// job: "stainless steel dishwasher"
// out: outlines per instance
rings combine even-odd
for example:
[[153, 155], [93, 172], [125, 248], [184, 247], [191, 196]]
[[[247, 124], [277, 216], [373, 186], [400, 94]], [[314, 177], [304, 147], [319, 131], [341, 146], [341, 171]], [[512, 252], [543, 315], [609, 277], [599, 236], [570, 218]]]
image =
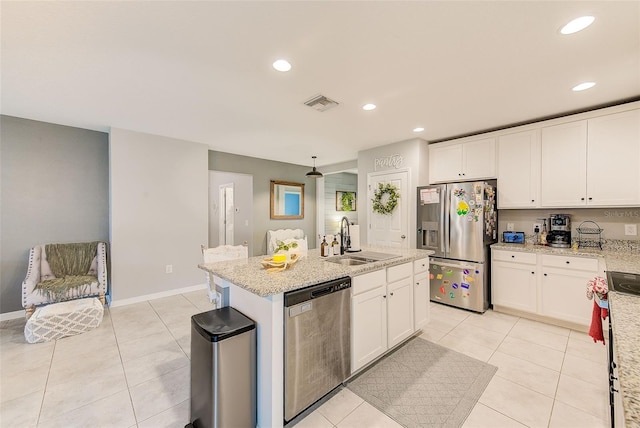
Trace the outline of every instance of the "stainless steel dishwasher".
[[284, 294], [284, 348], [284, 421], [289, 421], [344, 381], [350, 374], [350, 292], [351, 282], [350, 278], [341, 278]]

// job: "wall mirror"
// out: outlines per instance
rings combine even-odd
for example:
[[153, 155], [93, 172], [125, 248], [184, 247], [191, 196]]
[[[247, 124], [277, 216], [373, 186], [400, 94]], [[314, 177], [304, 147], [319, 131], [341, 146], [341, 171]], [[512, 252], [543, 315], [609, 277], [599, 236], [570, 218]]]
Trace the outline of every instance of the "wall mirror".
[[271, 219], [300, 219], [304, 218], [304, 184], [300, 183], [281, 181], [271, 180], [270, 195], [270, 215]]

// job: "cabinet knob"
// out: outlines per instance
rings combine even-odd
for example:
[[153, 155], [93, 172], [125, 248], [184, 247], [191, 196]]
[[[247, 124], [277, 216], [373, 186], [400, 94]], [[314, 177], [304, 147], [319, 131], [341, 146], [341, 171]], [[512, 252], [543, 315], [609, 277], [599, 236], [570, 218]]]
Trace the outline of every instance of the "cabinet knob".
[[590, 201], [594, 198], [591, 197], [589, 197], [588, 200]]
[[511, 258], [515, 258], [515, 255], [511, 255]]
[[530, 201], [533, 203], [536, 201], [533, 199]]
[[384, 295], [381, 297], [385, 298], [388, 296]]
[[570, 261], [566, 261], [566, 264], [570, 264]]
[[584, 201], [586, 199], [583, 197], [582, 196], [581, 201]]
[[543, 274], [546, 278], [547, 274], [546, 273]]
[[535, 274], [534, 270], [533, 272], [532, 270], [531, 274]]
[[392, 297], [394, 295], [392, 291], [390, 294]]

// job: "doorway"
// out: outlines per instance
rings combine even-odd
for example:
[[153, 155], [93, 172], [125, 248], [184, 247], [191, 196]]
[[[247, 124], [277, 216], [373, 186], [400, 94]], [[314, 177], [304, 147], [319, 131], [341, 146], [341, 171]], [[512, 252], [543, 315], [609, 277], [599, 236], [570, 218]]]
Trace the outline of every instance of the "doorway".
[[209, 226], [208, 247], [214, 247], [220, 245], [247, 245], [249, 257], [253, 255], [253, 175], [218, 171], [209, 171]]
[[[398, 248], [408, 249], [410, 240], [408, 236], [409, 212], [409, 207], [410, 195], [408, 194], [409, 188], [409, 175], [408, 170], [397, 170], [391, 173], [387, 172], [371, 173], [367, 174], [368, 204], [369, 223], [368, 240], [368, 244]], [[380, 184], [391, 184], [396, 187], [397, 192], [400, 196], [396, 207], [391, 214], [380, 214], [373, 211], [373, 203], [374, 193]]]

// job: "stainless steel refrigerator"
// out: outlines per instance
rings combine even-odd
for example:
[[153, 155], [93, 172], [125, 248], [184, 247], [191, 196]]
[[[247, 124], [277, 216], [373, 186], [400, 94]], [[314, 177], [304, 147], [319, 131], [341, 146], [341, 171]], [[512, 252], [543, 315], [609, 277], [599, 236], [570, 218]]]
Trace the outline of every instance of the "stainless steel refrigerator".
[[452, 183], [428, 186], [418, 188], [417, 227], [417, 248], [436, 251], [430, 259], [430, 300], [478, 312], [486, 312], [490, 303], [490, 253], [489, 246], [497, 241], [496, 180], [487, 181]]

